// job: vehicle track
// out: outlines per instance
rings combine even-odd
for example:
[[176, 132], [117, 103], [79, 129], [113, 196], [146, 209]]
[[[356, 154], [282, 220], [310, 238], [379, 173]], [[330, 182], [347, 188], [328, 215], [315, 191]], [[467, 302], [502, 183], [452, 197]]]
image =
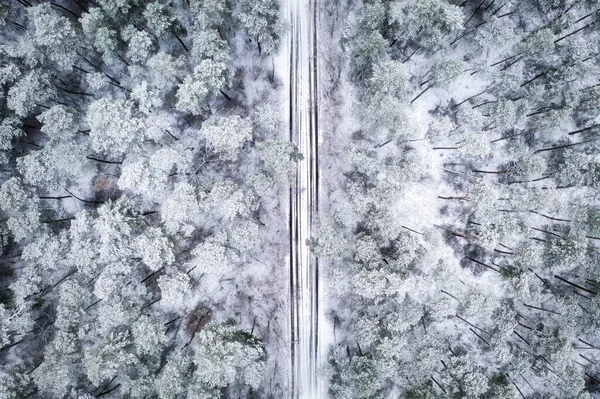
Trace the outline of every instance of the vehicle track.
[[289, 60], [290, 74], [289, 98], [290, 102], [290, 139], [298, 148], [305, 158], [297, 163], [295, 181], [290, 190], [290, 287], [291, 369], [290, 383], [292, 398], [316, 398], [320, 396], [319, 380], [317, 376], [317, 369], [319, 362], [319, 310], [318, 261], [309, 251], [307, 244], [318, 209], [318, 106], [317, 102], [318, 84], [316, 48], [317, 50], [317, 23], [316, 0], [290, 0], [289, 5], [290, 29], [289, 40], [290, 56]]

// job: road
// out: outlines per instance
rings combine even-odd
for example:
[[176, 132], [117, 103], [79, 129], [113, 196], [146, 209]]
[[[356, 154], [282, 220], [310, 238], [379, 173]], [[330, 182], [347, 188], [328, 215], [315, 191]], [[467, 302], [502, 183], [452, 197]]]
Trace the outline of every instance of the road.
[[317, 373], [319, 362], [319, 311], [318, 260], [310, 254], [306, 241], [310, 238], [312, 226], [318, 210], [318, 108], [317, 99], [318, 87], [316, 47], [317, 27], [316, 0], [290, 0], [288, 4], [290, 21], [289, 43], [290, 93], [290, 138], [297, 146], [305, 158], [297, 164], [295, 184], [290, 188], [290, 292], [291, 368], [290, 385], [293, 398], [321, 398], [321, 390]]

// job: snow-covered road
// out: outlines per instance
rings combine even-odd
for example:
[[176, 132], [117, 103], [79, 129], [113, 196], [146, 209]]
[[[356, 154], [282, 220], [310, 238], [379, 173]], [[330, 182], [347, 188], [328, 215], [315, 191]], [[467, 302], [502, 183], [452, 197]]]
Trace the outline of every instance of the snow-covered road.
[[290, 189], [290, 277], [291, 363], [291, 390], [293, 398], [317, 398], [321, 396], [317, 371], [319, 360], [319, 328], [318, 261], [310, 254], [306, 241], [310, 238], [312, 225], [318, 209], [318, 147], [317, 136], [318, 130], [316, 32], [316, 0], [290, 0], [288, 4], [290, 21], [289, 42], [290, 138], [298, 147], [304, 158], [297, 166], [295, 183]]

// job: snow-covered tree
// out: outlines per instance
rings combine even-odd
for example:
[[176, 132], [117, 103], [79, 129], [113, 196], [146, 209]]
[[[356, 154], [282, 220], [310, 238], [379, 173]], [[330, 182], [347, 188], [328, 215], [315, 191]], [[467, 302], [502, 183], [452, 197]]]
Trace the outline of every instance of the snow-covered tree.
[[156, 44], [154, 41], [152, 36], [147, 32], [143, 30], [139, 30], [129, 25], [123, 32], [123, 37], [128, 41], [128, 48], [127, 55], [133, 62], [140, 63], [144, 63], [156, 50]]
[[241, 117], [237, 115], [217, 118], [210, 119], [203, 124], [200, 134], [205, 138], [214, 151], [220, 154], [225, 160], [235, 160], [240, 150], [243, 146], [245, 142], [249, 141], [252, 137], [252, 125], [250, 120]]
[[90, 127], [90, 135], [92, 148], [96, 151], [109, 154], [122, 155], [128, 152], [133, 151], [138, 147], [143, 139], [144, 122], [136, 112], [133, 106], [133, 102], [128, 100], [118, 100], [100, 99], [90, 104], [87, 112], [87, 116], [86, 120]]
[[11, 367], [3, 367], [0, 371], [0, 398], [5, 399], [17, 399], [32, 394], [31, 379], [28, 374]]
[[175, 256], [173, 252], [173, 244], [159, 228], [150, 228], [137, 238], [136, 245], [143, 261], [151, 270], [157, 270], [164, 266], [170, 266], [175, 260]]
[[240, 188], [237, 184], [230, 180], [222, 180], [211, 185], [203, 203], [203, 209], [210, 211], [217, 217], [227, 221], [231, 221], [237, 217], [249, 217], [256, 208], [256, 202], [252, 193]]
[[197, 190], [189, 184], [185, 183], [178, 183], [175, 187], [171, 195], [163, 203], [161, 207], [161, 218], [168, 233], [182, 232], [187, 235], [191, 234], [194, 229], [193, 224], [201, 218], [201, 197]]
[[145, 355], [154, 356], [161, 352], [168, 341], [168, 337], [164, 334], [164, 324], [149, 315], [141, 315], [139, 319], [134, 322], [131, 329], [134, 343], [136, 347], [136, 351], [141, 355]]
[[158, 283], [161, 293], [161, 304], [167, 307], [172, 308], [179, 307], [191, 292], [190, 278], [188, 274], [181, 271], [175, 268], [168, 267], [165, 274], [161, 275], [158, 279]]
[[17, 159], [17, 169], [22, 175], [25, 182], [33, 186], [52, 191], [60, 189], [66, 189], [69, 183], [87, 175], [93, 172], [93, 166], [86, 157], [85, 152], [85, 146], [74, 142], [64, 141], [49, 142], [42, 150], [36, 151]]
[[374, 360], [366, 356], [360, 356], [350, 357], [344, 347], [336, 346], [330, 349], [328, 356], [328, 368], [327, 373], [334, 378], [330, 378], [331, 384], [329, 388], [330, 393], [333, 398], [346, 398], [348, 397], [364, 399], [377, 397], [380, 392], [381, 386], [381, 381], [378, 374], [377, 367]]
[[128, 348], [131, 343], [131, 334], [128, 332], [120, 332], [116, 333], [111, 333], [106, 336], [99, 342], [85, 350], [84, 355], [84, 366], [88, 379], [95, 385], [100, 385], [103, 381], [107, 382], [129, 365], [134, 362], [134, 355], [129, 352]]
[[279, 2], [272, 0], [241, 0], [239, 3], [239, 13], [236, 15], [239, 20], [241, 25], [246, 31], [248, 36], [252, 39], [257, 41], [260, 53], [272, 54], [277, 50], [283, 29], [278, 17], [279, 13]]
[[9, 150], [13, 147], [12, 143], [14, 139], [25, 134], [21, 129], [22, 122], [18, 118], [12, 117], [5, 117], [0, 124], [0, 150]]
[[193, 254], [195, 258], [196, 267], [196, 271], [200, 273], [214, 274], [220, 276], [232, 271], [238, 260], [235, 254], [230, 251], [225, 245], [227, 238], [223, 232], [210, 237], [194, 249]]
[[178, 101], [176, 106], [178, 110], [198, 115], [206, 111], [208, 107], [208, 101], [220, 90], [224, 89], [227, 85], [229, 81], [229, 74], [227, 66], [224, 62], [219, 62], [208, 59], [202, 60], [195, 68], [191, 76], [187, 76], [179, 87], [177, 94]]
[[248, 333], [236, 330], [235, 326], [228, 324], [219, 324], [209, 323], [203, 330], [196, 334], [196, 338], [193, 343], [194, 356], [193, 361], [197, 367], [194, 378], [209, 387], [223, 388], [233, 383], [239, 378], [242, 383], [253, 388], [258, 388], [265, 372], [265, 352], [263, 344], [255, 337]]
[[463, 72], [465, 68], [464, 64], [462, 61], [455, 58], [446, 58], [434, 64], [430, 72], [429, 78], [431, 84], [442, 87], [446, 86], [459, 76]]
[[36, 70], [32, 70], [20, 79], [8, 91], [7, 105], [9, 109], [13, 110], [19, 117], [25, 117], [39, 104], [43, 105], [53, 97], [55, 91], [52, 85], [48, 74]]
[[38, 57], [42, 56], [52, 62], [60, 69], [71, 70], [77, 56], [76, 51], [80, 44], [77, 39], [76, 30], [69, 19], [59, 14], [57, 10], [47, 3], [43, 3], [27, 9], [34, 29], [29, 39], [33, 41], [37, 51], [32, 53], [26, 48], [23, 54], [26, 58]]
[[441, 47], [444, 37], [452, 33], [460, 31], [463, 27], [463, 13], [459, 7], [446, 0], [406, 0], [393, 2], [390, 12], [392, 20], [404, 27], [408, 28], [410, 36], [415, 36], [419, 45], [429, 51], [433, 51]]
[[41, 130], [51, 138], [57, 140], [61, 139], [66, 140], [72, 139], [77, 132], [80, 119], [78, 112], [74, 108], [61, 105], [56, 105], [40, 114], [37, 118], [39, 121], [43, 123]]
[[283, 182], [291, 182], [295, 172], [295, 163], [303, 160], [303, 157], [294, 144], [286, 140], [269, 140], [258, 144], [259, 154], [260, 157], [269, 169], [272, 169], [274, 176], [279, 180]]
[[370, 31], [366, 32], [360, 32], [353, 42], [353, 53], [352, 60], [357, 76], [369, 76], [373, 66], [377, 64], [377, 62], [384, 58], [385, 50], [388, 45], [387, 41], [383, 37], [378, 31]]
[[406, 94], [408, 87], [409, 74], [405, 65], [396, 61], [388, 61], [390, 60], [373, 65], [373, 72], [367, 83], [368, 90], [372, 96], [379, 96], [390, 95], [395, 97], [399, 97]]

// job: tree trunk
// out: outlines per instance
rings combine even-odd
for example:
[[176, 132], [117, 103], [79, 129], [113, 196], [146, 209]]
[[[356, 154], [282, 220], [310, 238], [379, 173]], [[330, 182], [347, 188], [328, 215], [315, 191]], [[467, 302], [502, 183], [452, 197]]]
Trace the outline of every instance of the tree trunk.
[[415, 97], [411, 100], [411, 104], [412, 104], [421, 96], [431, 88], [433, 87], [433, 84], [429, 84], [427, 88], [422, 91]]

